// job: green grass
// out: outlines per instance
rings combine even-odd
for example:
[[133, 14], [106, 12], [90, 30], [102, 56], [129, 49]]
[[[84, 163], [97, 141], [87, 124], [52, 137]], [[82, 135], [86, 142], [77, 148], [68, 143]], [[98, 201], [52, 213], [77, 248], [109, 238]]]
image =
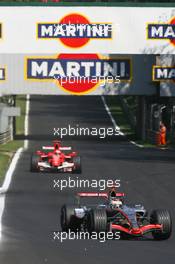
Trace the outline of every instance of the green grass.
[[146, 148], [158, 148], [158, 146], [156, 146], [156, 145], [146, 141], [140, 140], [136, 140], [136, 143], [141, 145], [145, 147]]
[[[24, 140], [13, 140], [5, 144], [0, 145], [0, 185], [3, 183], [4, 177], [11, 160], [13, 157], [18, 148], [23, 147], [24, 142], [22, 141]], [[26, 97], [24, 96], [17, 96], [16, 99], [16, 106], [21, 108], [21, 115], [18, 117], [16, 117], [16, 133], [17, 135], [21, 135], [24, 134], [24, 125], [25, 113], [26, 101]]]
[[4, 176], [9, 165], [10, 159], [9, 155], [1, 154], [0, 155], [0, 186], [3, 182], [4, 178]]
[[26, 101], [26, 97], [24, 96], [17, 96], [16, 101], [16, 106], [19, 107], [20, 107], [21, 111], [21, 115], [18, 117], [16, 117], [16, 131], [17, 135], [20, 135], [24, 133], [24, 125], [25, 115]]
[[122, 109], [119, 99], [117, 96], [107, 96], [106, 99], [107, 104], [115, 120], [117, 125], [119, 126], [121, 130], [124, 134], [129, 135], [134, 133], [130, 125], [129, 124], [128, 120]]
[[18, 148], [23, 147], [23, 140], [14, 140], [12, 141], [11, 141], [5, 144], [1, 145], [0, 146], [0, 154], [6, 153], [10, 153], [8, 154], [13, 153], [11, 154], [15, 153]]

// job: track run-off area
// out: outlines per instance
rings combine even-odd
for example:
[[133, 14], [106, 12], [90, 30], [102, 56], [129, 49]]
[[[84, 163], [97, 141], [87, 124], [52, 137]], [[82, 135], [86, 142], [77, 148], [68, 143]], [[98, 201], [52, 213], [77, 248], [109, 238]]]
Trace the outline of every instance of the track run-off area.
[[127, 201], [138, 204], [142, 204], [149, 210], [160, 208], [170, 210], [173, 222], [175, 221], [175, 208], [174, 204], [175, 192], [175, 151], [171, 150], [150, 149], [140, 148], [132, 144], [122, 135], [100, 138], [96, 136], [66, 136], [62, 139], [63, 145], [70, 146], [82, 156], [82, 174], [44, 173], [30, 173], [30, 160], [31, 154], [43, 145], [51, 144], [53, 139], [59, 139], [53, 135], [53, 129], [71, 126], [89, 128], [108, 128], [114, 125], [101, 97], [97, 96], [31, 96], [28, 123], [29, 127], [28, 135], [24, 135], [27, 141], [26, 148], [21, 154], [14, 171], [10, 185], [6, 194], [1, 194], [0, 199], [5, 196], [5, 200], [1, 224], [0, 259], [1, 264], [41, 264], [45, 263], [54, 264], [58, 263], [65, 264], [84, 263], [103, 264], [107, 263], [116, 264], [158, 263], [175, 264], [175, 245], [174, 228], [170, 239], [163, 241], [155, 241], [149, 237], [145, 239], [113, 240], [102, 242], [95, 240], [68, 240], [62, 242], [53, 239], [53, 232], [60, 229], [60, 209], [63, 204], [72, 202], [75, 193], [79, 191], [98, 191], [97, 189], [65, 188], [62, 191], [58, 188], [54, 188], [53, 180], [71, 178], [92, 180], [93, 179], [119, 179], [121, 184], [120, 190], [126, 193]]

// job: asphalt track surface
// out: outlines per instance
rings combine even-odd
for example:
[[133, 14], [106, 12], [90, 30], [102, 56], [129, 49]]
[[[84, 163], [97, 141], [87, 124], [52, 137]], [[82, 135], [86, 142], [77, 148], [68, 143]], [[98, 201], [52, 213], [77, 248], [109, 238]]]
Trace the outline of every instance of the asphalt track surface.
[[78, 124], [82, 127], [111, 127], [111, 122], [100, 97], [48, 96], [32, 96], [29, 120], [29, 149], [23, 153], [18, 163], [8, 192], [6, 196], [3, 220], [3, 232], [0, 244], [0, 264], [37, 264], [44, 263], [55, 264], [90, 263], [94, 264], [105, 263], [122, 263], [127, 264], [148, 263], [175, 264], [175, 240], [174, 233], [168, 241], [155, 241], [149, 238], [142, 240], [123, 240], [102, 242], [91, 240], [78, 240], [61, 242], [53, 239], [53, 231], [60, 230], [60, 208], [62, 204], [72, 201], [73, 194], [81, 189], [67, 189], [61, 192], [53, 187], [53, 179], [64, 179], [69, 176], [87, 179], [121, 179], [121, 190], [126, 192], [129, 201], [143, 203], [148, 209], [157, 208], [168, 208], [171, 212], [174, 223], [175, 216], [174, 202], [175, 194], [175, 156], [173, 151], [147, 150], [138, 148], [130, 143], [124, 138], [117, 136], [107, 140], [90, 137], [66, 137], [63, 141], [65, 145], [70, 145], [82, 154], [83, 170], [82, 175], [56, 174], [30, 173], [30, 156], [32, 152], [43, 145], [48, 144], [53, 137], [53, 127], [65, 127], [69, 124], [74, 125]]

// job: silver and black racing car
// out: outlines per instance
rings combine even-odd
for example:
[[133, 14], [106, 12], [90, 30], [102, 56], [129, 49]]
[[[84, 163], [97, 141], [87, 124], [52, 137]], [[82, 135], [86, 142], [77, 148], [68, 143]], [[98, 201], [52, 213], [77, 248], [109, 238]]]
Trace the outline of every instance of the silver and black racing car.
[[[107, 193], [103, 192], [99, 193], [90, 192], [78, 193], [77, 195], [78, 201], [76, 205], [63, 205], [61, 209], [61, 223], [62, 231], [68, 232], [69, 230], [77, 232], [77, 231], [96, 232], [113, 232], [120, 231], [121, 237], [144, 237], [147, 233], [151, 234], [155, 240], [162, 240], [167, 239], [171, 236], [172, 228], [172, 222], [170, 214], [167, 209], [162, 209], [154, 210], [149, 214], [143, 205], [136, 205], [132, 206], [124, 203], [124, 193], [118, 193], [113, 189]], [[85, 198], [91, 202], [83, 202], [84, 198]], [[91, 198], [98, 199], [93, 203]]]

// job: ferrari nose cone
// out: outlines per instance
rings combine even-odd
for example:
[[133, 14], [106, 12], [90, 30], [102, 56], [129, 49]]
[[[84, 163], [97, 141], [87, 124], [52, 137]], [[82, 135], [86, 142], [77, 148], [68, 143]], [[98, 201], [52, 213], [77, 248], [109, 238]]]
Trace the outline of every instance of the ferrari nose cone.
[[52, 159], [52, 166], [57, 167], [61, 164], [61, 161], [60, 156], [56, 155], [54, 155]]

